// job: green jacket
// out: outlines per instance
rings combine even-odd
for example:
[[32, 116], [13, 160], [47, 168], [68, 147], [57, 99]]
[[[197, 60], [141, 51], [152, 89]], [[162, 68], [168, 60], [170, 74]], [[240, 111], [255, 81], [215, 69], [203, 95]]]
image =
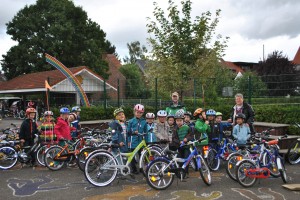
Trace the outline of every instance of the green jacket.
[[[185, 125], [183, 125], [183, 126], [179, 128], [177, 127], [174, 128], [173, 132], [172, 141], [172, 145], [170, 146], [176, 146], [177, 148], [180, 146], [181, 140], [182, 142], [184, 138], [187, 138], [188, 141], [191, 141], [193, 139], [193, 135], [189, 126]], [[189, 148], [188, 146], [187, 148]]]
[[196, 143], [197, 146], [206, 145], [208, 145], [208, 134], [210, 134], [211, 130], [210, 126], [203, 121], [204, 120], [198, 119], [197, 118], [195, 125], [195, 139], [198, 140], [206, 136], [204, 135], [206, 134], [207, 139], [204, 140], [200, 143]]
[[172, 104], [174, 103], [171, 103], [169, 107], [166, 108], [166, 111], [168, 115], [175, 115], [175, 114], [178, 110], [183, 109], [185, 113], [186, 109], [181, 103], [177, 103], [179, 104], [176, 106]]

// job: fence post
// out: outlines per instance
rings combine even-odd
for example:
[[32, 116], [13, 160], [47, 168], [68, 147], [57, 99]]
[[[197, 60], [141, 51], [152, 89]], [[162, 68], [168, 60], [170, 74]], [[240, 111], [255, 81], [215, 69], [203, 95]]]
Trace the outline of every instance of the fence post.
[[117, 79], [117, 101], [118, 109], [120, 106], [120, 81], [121, 80]]
[[155, 78], [155, 114], [158, 110], [158, 87], [157, 78]]
[[248, 103], [251, 104], [252, 89], [252, 78], [250, 75], [248, 78]]
[[106, 111], [107, 105], [105, 104], [107, 104], [106, 100], [107, 102], [106, 91], [106, 80], [104, 80], [103, 93], [104, 91], [104, 110], [106, 115]]
[[196, 108], [196, 79], [193, 80], [194, 86], [193, 85], [194, 93], [194, 101], [193, 99], [194, 103], [194, 111]]

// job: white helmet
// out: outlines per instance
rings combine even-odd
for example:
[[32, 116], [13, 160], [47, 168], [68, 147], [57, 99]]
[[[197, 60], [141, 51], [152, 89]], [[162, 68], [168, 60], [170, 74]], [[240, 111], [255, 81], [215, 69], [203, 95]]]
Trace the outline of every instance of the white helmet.
[[157, 112], [157, 116], [160, 117], [167, 117], [167, 112], [164, 110], [160, 110]]
[[153, 113], [147, 113], [146, 116], [147, 119], [154, 119], [155, 118], [155, 114]]

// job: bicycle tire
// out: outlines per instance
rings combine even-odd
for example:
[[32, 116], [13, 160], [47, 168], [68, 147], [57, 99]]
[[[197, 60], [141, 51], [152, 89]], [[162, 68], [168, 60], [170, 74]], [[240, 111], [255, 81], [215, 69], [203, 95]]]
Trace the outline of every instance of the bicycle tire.
[[277, 162], [281, 162], [276, 165], [280, 166], [279, 168], [280, 176], [284, 183], [287, 183], [287, 176], [285, 166], [282, 158], [277, 158]]
[[271, 152], [270, 151], [271, 157], [265, 152], [264, 154], [263, 152], [263, 165], [266, 166], [270, 164], [272, 165], [269, 167], [270, 175], [277, 178], [280, 177], [280, 173], [278, 169], [277, 162], [276, 164], [276, 159], [275, 155], [271, 154], [273, 153]]
[[149, 148], [149, 150], [151, 154], [152, 158], [150, 158], [149, 152], [145, 149], [141, 154], [139, 162], [140, 170], [144, 176], [145, 178], [146, 176], [146, 172], [147, 168], [151, 161], [155, 159], [157, 157], [161, 156], [161, 153], [155, 148]]
[[77, 163], [78, 166], [80, 170], [84, 172], [85, 168], [85, 163], [88, 156], [92, 152], [96, 149], [92, 147], [86, 147], [82, 149], [81, 149], [79, 154], [78, 154], [76, 159]]
[[209, 186], [211, 185], [212, 181], [211, 173], [209, 168], [207, 164], [203, 158], [202, 157], [201, 155], [199, 158], [201, 163], [201, 167], [198, 169], [201, 177], [204, 183]]
[[65, 161], [55, 161], [53, 160], [56, 155], [63, 150], [63, 148], [59, 146], [56, 145], [56, 146], [49, 147], [45, 153], [44, 160], [45, 166], [49, 169], [55, 171], [59, 170], [65, 165]]
[[228, 158], [228, 160], [226, 164], [226, 171], [228, 175], [232, 180], [237, 181], [235, 171], [236, 173], [236, 165], [239, 160], [238, 157], [242, 157], [244, 156], [240, 153], [235, 153], [231, 154]]
[[291, 146], [289, 148], [287, 154], [287, 161], [292, 165], [300, 163], [300, 142], [298, 141], [294, 141], [296, 142], [293, 142]]
[[39, 147], [35, 154], [36, 159], [39, 165], [41, 166], [45, 166], [44, 158], [46, 150], [48, 149], [47, 146], [48, 145], [43, 145]]
[[[0, 148], [0, 169], [5, 170], [9, 169], [15, 166], [18, 160], [17, 154], [16, 150], [13, 148], [8, 146], [4, 146]], [[4, 161], [9, 161], [10, 159], [11, 161], [8, 165], [4, 165]]]
[[[146, 174], [146, 180], [148, 185], [153, 188], [157, 190], [164, 190], [171, 186], [172, 184], [174, 179], [174, 175], [172, 173], [158, 172], [162, 170], [162, 169], [165, 171], [171, 168], [170, 166], [167, 168], [165, 168], [169, 163], [170, 162], [164, 159], [156, 159], [155, 161], [151, 162], [151, 163], [147, 169]], [[169, 180], [166, 182], [164, 178], [164, 176], [169, 177]], [[164, 183], [164, 185], [160, 187], [160, 183]]]
[[[107, 152], [101, 151], [102, 152], [97, 152], [93, 153], [89, 156], [88, 157], [85, 164], [85, 169], [84, 171], [85, 177], [88, 181], [91, 184], [98, 187], [102, 187], [106, 186], [110, 184], [115, 180], [118, 170], [117, 168], [109, 168], [109, 165], [117, 165], [117, 162], [113, 155]], [[96, 176], [94, 179], [91, 175], [91, 173], [96, 171]], [[108, 176], [107, 180], [103, 182], [104, 181], [98, 180], [101, 178], [106, 178], [104, 177]], [[100, 174], [99, 170], [103, 170], [104, 171]], [[112, 171], [111, 175], [107, 172]], [[107, 165], [107, 169], [103, 168]]]
[[[257, 178], [252, 178], [245, 175], [245, 171], [249, 169], [255, 169], [257, 168], [255, 164], [248, 160], [242, 160], [237, 167], [236, 172], [236, 177], [239, 184], [246, 188], [249, 187], [253, 186], [257, 180]], [[248, 184], [244, 182], [246, 179], [251, 181]]]
[[219, 169], [220, 165], [220, 160], [219, 156], [218, 158], [216, 158], [217, 152], [215, 149], [212, 148], [208, 151], [207, 156], [207, 161], [208, 167], [211, 169], [209, 170], [216, 171]]

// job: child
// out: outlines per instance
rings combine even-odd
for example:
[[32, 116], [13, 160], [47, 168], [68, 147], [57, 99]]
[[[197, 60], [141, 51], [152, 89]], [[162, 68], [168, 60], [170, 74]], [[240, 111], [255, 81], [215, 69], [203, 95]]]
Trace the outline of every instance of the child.
[[[33, 146], [34, 144], [35, 133], [36, 134], [38, 134], [37, 124], [34, 119], [35, 119], [36, 111], [34, 108], [27, 108], [26, 113], [26, 118], [22, 123], [20, 128], [20, 132], [19, 136], [21, 143], [25, 146]], [[35, 157], [34, 152], [31, 152], [31, 165], [34, 166], [35, 166]]]
[[64, 107], [60, 109], [60, 117], [57, 118], [57, 123], [54, 128], [54, 132], [57, 136], [57, 140], [64, 139], [70, 140], [72, 139], [70, 131], [70, 128], [68, 120], [69, 114], [70, 112], [68, 108]]
[[[204, 109], [200, 108], [199, 108], [195, 110], [194, 114], [193, 114], [196, 119], [195, 126], [195, 130], [194, 134], [195, 136], [195, 140], [198, 140], [205, 137], [208, 137], [208, 135], [210, 132], [210, 128], [209, 123], [206, 119], [206, 113]], [[200, 143], [195, 145], [200, 146], [208, 145], [208, 138], [204, 140]]]
[[154, 131], [156, 124], [154, 123], [155, 115], [154, 113], [148, 113], [146, 114], [147, 130], [148, 133], [145, 139], [147, 143], [149, 143], [156, 142], [157, 140], [157, 139], [153, 131]]
[[[144, 106], [140, 104], [136, 104], [134, 108], [134, 118], [133, 118], [130, 120], [129, 120], [127, 128], [128, 138], [128, 147], [130, 151], [133, 151], [139, 144], [142, 140], [142, 137], [144, 137], [138, 134], [143, 134], [147, 133], [147, 126], [146, 121], [142, 116], [144, 112]], [[137, 174], [138, 174], [138, 172], [136, 166], [136, 161], [134, 158], [131, 163], [132, 171], [132, 173]]]
[[226, 122], [222, 122], [222, 113], [220, 112], [216, 112], [216, 124], [217, 124], [219, 128], [218, 127], [219, 131], [219, 141], [222, 141], [223, 137], [224, 137], [224, 135], [223, 131], [227, 130], [229, 128], [233, 126], [230, 123]]
[[[177, 147], [179, 152], [179, 157], [182, 158], [186, 158], [189, 156], [190, 152], [189, 146], [184, 146], [180, 148], [180, 144], [185, 143], [186, 143], [189, 141], [193, 140], [193, 136], [190, 129], [187, 125], [184, 125], [184, 113], [183, 111], [182, 113], [181, 110], [177, 111], [174, 117], [175, 117], [176, 125], [177, 125], [175, 129], [174, 130], [172, 140], [172, 148]], [[187, 166], [186, 171], [188, 174], [188, 168]]]
[[184, 124], [188, 125], [191, 129], [192, 133], [194, 133], [194, 129], [195, 123], [193, 122], [191, 122], [192, 115], [191, 112], [187, 111], [184, 113]]
[[233, 136], [237, 141], [237, 145], [240, 146], [244, 145], [246, 144], [248, 139], [250, 138], [251, 134], [249, 126], [244, 123], [245, 118], [246, 118], [244, 114], [242, 113], [240, 113], [235, 116], [235, 117], [237, 125], [234, 126], [233, 131]]
[[218, 126], [215, 121], [216, 113], [216, 111], [212, 109], [208, 109], [210, 110], [207, 110], [206, 115], [209, 122], [210, 130], [211, 130], [209, 134], [208, 135], [209, 139], [209, 143], [212, 144], [217, 144], [219, 140], [219, 131]]
[[166, 121], [167, 117], [167, 112], [165, 110], [161, 110], [157, 112], [158, 122], [154, 129], [154, 132], [156, 136], [158, 141], [170, 141], [170, 136], [171, 134], [169, 125]]
[[80, 127], [81, 127], [79, 123], [80, 119], [80, 114], [81, 110], [79, 106], [76, 106], [72, 108], [72, 113], [74, 113], [76, 117], [76, 119], [75, 119], [71, 122], [71, 126], [75, 128], [74, 129], [72, 132], [72, 136], [73, 138], [77, 138], [78, 136], [78, 132], [80, 131]]
[[116, 144], [119, 144], [121, 153], [124, 153], [128, 151], [127, 147], [127, 143], [126, 124], [125, 125], [126, 118], [124, 112], [125, 111], [121, 108], [117, 108], [114, 112], [113, 114], [115, 118], [109, 125], [109, 129], [112, 130], [112, 142]]
[[56, 140], [56, 135], [54, 133], [54, 127], [55, 125], [53, 117], [53, 112], [51, 111], [46, 111], [44, 114], [44, 120], [42, 124], [38, 128], [41, 133], [40, 136], [40, 138], [46, 142], [52, 142]]
[[68, 117], [68, 122], [70, 127], [71, 135], [72, 139], [76, 139], [78, 136], [77, 132], [77, 128], [73, 126], [76, 126], [77, 116], [75, 113], [70, 113]]

